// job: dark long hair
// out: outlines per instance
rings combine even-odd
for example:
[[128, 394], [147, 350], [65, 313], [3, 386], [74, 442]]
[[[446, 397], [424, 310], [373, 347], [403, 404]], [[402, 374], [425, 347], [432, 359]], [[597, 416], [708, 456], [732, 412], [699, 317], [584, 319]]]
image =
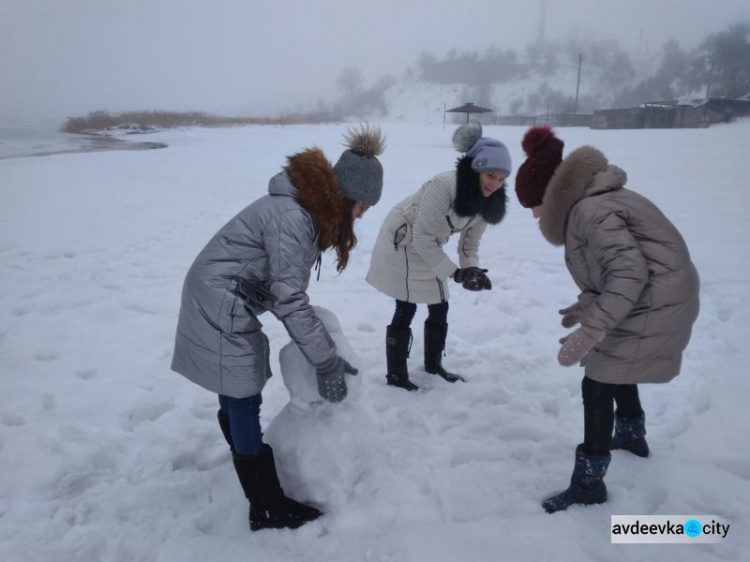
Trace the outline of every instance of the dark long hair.
[[464, 217], [469, 217], [481, 214], [482, 218], [490, 224], [497, 224], [505, 217], [507, 198], [505, 183], [497, 190], [488, 197], [483, 196], [480, 183], [480, 175], [471, 168], [472, 158], [465, 156], [458, 159], [457, 164], [457, 182], [456, 197], [453, 204], [457, 215]]

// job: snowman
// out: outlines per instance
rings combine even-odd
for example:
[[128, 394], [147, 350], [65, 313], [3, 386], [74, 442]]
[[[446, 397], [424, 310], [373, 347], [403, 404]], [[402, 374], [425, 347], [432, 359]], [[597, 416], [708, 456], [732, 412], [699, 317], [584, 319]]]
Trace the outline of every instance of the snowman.
[[329, 510], [345, 503], [354, 486], [373, 465], [380, 437], [377, 427], [361, 402], [363, 376], [359, 359], [342, 331], [338, 317], [328, 309], [313, 305], [315, 312], [326, 328], [337, 346], [337, 353], [359, 371], [358, 376], [345, 375], [348, 391], [347, 398], [339, 403], [330, 403], [321, 398], [318, 392], [315, 368], [306, 359], [292, 340], [280, 350], [280, 367], [284, 383], [290, 393], [290, 400], [269, 425], [264, 438], [272, 447], [278, 460], [277, 465], [282, 486], [290, 497], [319, 505]]

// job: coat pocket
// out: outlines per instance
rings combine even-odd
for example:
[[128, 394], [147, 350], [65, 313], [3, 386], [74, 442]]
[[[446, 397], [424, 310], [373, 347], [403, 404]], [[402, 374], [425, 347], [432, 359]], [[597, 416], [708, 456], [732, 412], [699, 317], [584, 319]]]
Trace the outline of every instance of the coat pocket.
[[394, 234], [392, 242], [394, 251], [398, 251], [399, 248], [403, 248], [405, 246], [410, 242], [411, 238], [411, 229], [409, 228], [407, 223], [402, 223], [396, 230]]
[[238, 281], [238, 290], [239, 296], [249, 304], [253, 308], [259, 308], [263, 310], [269, 310], [273, 307], [274, 298], [271, 292], [264, 286], [259, 283], [240, 278]]

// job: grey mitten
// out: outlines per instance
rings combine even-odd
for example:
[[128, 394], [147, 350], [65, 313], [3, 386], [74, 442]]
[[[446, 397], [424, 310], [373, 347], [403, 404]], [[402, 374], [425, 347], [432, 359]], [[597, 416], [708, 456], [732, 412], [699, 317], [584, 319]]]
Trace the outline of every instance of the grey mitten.
[[319, 395], [324, 399], [334, 403], [342, 401], [347, 395], [347, 389], [345, 381], [345, 372], [355, 376], [359, 371], [350, 365], [347, 361], [335, 354], [332, 358], [316, 366], [316, 371]]
[[561, 323], [563, 327], [567, 328], [571, 328], [579, 322], [579, 316], [583, 309], [582, 305], [577, 302], [576, 303], [566, 308], [558, 310], [558, 314], [562, 315]]
[[604, 331], [582, 325], [570, 334], [564, 337], [559, 340], [562, 346], [558, 354], [558, 361], [560, 365], [568, 367], [579, 363], [597, 344], [603, 340], [606, 335]]

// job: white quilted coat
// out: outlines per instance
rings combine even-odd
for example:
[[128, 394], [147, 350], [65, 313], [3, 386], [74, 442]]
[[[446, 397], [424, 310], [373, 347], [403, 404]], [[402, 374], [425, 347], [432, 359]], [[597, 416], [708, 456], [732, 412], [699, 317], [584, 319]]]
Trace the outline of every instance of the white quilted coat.
[[[449, 300], [449, 278], [457, 268], [479, 266], [478, 251], [480, 240], [488, 224], [480, 215], [468, 217], [458, 217], [453, 207], [456, 196], [456, 171], [451, 171], [437, 175], [426, 183], [415, 193], [399, 203], [389, 212], [381, 228], [372, 253], [370, 268], [366, 280], [379, 291], [395, 299], [415, 303], [434, 304]], [[458, 265], [446, 254], [443, 247], [452, 234], [460, 233], [458, 245]]]

